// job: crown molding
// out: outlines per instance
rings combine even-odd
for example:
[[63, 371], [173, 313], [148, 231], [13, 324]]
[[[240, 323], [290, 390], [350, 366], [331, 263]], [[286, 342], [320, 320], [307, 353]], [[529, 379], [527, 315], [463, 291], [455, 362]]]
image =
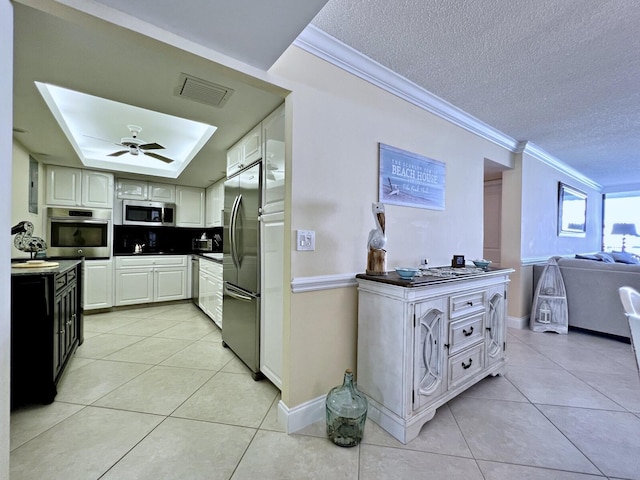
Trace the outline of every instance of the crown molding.
[[456, 125], [496, 144], [511, 151], [516, 149], [518, 142], [514, 139], [472, 116], [373, 60], [314, 26], [310, 24], [301, 33], [294, 42], [296, 46], [342, 69]]
[[602, 190], [602, 186], [564, 163], [555, 157], [531, 142], [526, 141], [524, 142], [520, 142], [514, 153], [521, 153], [526, 154], [544, 163], [593, 189], [600, 191]]
[[294, 45], [354, 75], [431, 113], [514, 153], [525, 153], [594, 189], [602, 190], [600, 185], [528, 141], [520, 142], [472, 116], [455, 106], [371, 59], [360, 52], [345, 44], [311, 24], [305, 28], [294, 42]]

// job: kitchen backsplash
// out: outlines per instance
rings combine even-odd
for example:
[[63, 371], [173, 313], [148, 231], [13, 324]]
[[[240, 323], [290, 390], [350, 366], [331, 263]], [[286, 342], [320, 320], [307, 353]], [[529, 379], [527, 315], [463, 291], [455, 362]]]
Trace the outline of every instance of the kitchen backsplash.
[[114, 230], [113, 251], [115, 255], [129, 254], [134, 253], [136, 244], [143, 245], [141, 253], [174, 253], [179, 254], [192, 252], [192, 240], [201, 237], [204, 232], [209, 239], [221, 240], [213, 242], [213, 252], [222, 252], [222, 227], [204, 228], [158, 227], [131, 226], [115, 225]]

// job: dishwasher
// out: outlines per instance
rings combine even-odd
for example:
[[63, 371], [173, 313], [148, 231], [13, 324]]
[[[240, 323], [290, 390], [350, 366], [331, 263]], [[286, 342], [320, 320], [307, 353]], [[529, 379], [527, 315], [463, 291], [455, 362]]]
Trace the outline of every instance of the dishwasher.
[[197, 306], [199, 305], [199, 258], [193, 254], [191, 257], [192, 274], [191, 283], [191, 289], [192, 295], [191, 295], [193, 303]]

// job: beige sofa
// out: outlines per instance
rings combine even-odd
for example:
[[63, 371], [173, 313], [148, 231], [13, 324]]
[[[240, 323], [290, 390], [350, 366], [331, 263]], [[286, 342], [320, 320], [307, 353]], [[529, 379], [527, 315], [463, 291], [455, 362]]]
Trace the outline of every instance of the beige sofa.
[[[584, 259], [559, 257], [555, 257], [560, 268], [566, 291], [568, 308], [569, 326], [629, 339], [630, 333], [628, 322], [619, 295], [618, 289], [623, 286], [630, 286], [640, 291], [640, 264], [610, 263]], [[545, 265], [534, 265], [534, 290], [541, 275]]]

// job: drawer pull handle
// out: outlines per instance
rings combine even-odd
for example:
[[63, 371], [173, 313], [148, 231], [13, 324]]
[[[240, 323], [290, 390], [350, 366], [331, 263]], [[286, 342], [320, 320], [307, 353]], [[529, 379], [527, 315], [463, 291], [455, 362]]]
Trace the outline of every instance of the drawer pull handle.
[[469, 306], [473, 306], [473, 302], [472, 301], [468, 301], [467, 304]]
[[461, 365], [463, 369], [469, 369], [472, 364], [472, 357], [471, 359], [470, 357], [468, 365], [463, 362], [461, 362]]
[[473, 334], [473, 327], [472, 325], [468, 332], [466, 329], [463, 329], [463, 332], [464, 336], [468, 336], [467, 337]]

